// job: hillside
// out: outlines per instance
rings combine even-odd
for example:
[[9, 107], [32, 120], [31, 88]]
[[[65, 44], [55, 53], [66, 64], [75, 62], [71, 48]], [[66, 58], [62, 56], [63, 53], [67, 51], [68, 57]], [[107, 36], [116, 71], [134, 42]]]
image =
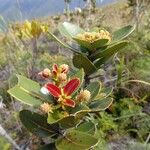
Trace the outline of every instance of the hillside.
[[[46, 16], [52, 15], [63, 12], [65, 6], [64, 1], [65, 0], [59, 0], [59, 4], [58, 5], [58, 1], [54, 0], [44, 0], [44, 2], [43, 4], [43, 0], [4, 0], [0, 0], [0, 14], [7, 20], [22, 20], [34, 18]], [[73, 0], [70, 5], [70, 8], [73, 9], [76, 7], [82, 7], [84, 6], [84, 2], [80, 0]], [[100, 0], [97, 1], [98, 5], [102, 5], [114, 2], [115, 0], [106, 0], [101, 2]]]

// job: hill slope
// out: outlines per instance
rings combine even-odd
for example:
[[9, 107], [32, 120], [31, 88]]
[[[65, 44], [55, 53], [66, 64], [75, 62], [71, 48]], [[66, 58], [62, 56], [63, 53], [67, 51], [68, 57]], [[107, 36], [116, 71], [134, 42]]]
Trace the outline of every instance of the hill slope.
[[[0, 15], [1, 15], [7, 20], [21, 20], [35, 18], [39, 17], [52, 15], [63, 12], [65, 6], [64, 1], [65, 0], [44, 0], [44, 3], [43, 0], [0, 0]], [[70, 8], [72, 9], [76, 7], [82, 7], [84, 6], [84, 2], [81, 0], [72, 0], [71, 5], [70, 3]], [[97, 0], [98, 5], [102, 5], [110, 3], [115, 1], [117, 0], [103, 0], [102, 4], [101, 1], [102, 0]]]

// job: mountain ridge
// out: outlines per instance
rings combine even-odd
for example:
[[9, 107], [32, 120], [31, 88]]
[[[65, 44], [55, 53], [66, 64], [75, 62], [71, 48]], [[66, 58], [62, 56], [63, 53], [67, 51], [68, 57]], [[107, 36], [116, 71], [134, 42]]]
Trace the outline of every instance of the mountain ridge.
[[[55, 0], [44, 0], [44, 2], [43, 4], [43, 0], [4, 0], [0, 0], [0, 15], [4, 17], [5, 20], [18, 21], [27, 19], [31, 19], [41, 17], [58, 14], [63, 12], [65, 7], [64, 0], [59, 0], [59, 2]], [[83, 1], [79, 0], [74, 0], [70, 3], [70, 7], [72, 10], [76, 7], [83, 7], [85, 3]], [[102, 5], [110, 3], [115, 1], [117, 0], [103, 0], [102, 4], [101, 2], [100, 4], [100, 0], [98, 0], [98, 5]]]

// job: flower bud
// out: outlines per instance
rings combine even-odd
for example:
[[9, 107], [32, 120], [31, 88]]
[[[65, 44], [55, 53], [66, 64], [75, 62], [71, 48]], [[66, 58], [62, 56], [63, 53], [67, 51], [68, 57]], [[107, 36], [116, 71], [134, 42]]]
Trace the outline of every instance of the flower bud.
[[40, 109], [43, 113], [47, 114], [46, 113], [52, 112], [50, 113], [54, 112], [52, 110], [52, 106], [51, 105], [47, 103], [43, 103], [40, 107]]
[[66, 73], [66, 75], [69, 71], [69, 66], [67, 64], [63, 64], [59, 67], [61, 68], [61, 73]]
[[62, 73], [58, 75], [59, 82], [60, 81], [66, 81], [67, 79], [67, 75], [64, 73]]
[[100, 30], [99, 33], [99, 39], [109, 39], [107, 40], [111, 41], [111, 36], [109, 32], [105, 30]]
[[58, 65], [56, 64], [55, 63], [52, 67], [52, 72], [58, 72]]
[[111, 36], [109, 32], [105, 30], [101, 30], [98, 32], [93, 32], [95, 31], [91, 32], [85, 32], [81, 34], [79, 34], [76, 36], [78, 39], [92, 43], [98, 40], [103, 39], [109, 39], [107, 40], [111, 41]]
[[49, 77], [51, 76], [51, 71], [47, 68], [43, 70], [43, 76], [48, 78]]
[[51, 76], [51, 71], [47, 68], [45, 69], [41, 72], [38, 74], [45, 78], [47, 78]]
[[77, 97], [77, 101], [81, 102], [84, 101], [89, 101], [91, 96], [91, 95], [90, 91], [86, 90], [82, 90], [78, 96]]

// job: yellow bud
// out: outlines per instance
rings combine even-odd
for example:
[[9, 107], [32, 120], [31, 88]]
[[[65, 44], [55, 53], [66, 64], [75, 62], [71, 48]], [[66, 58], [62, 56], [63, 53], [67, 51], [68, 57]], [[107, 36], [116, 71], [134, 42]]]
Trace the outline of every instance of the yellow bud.
[[40, 107], [40, 109], [43, 113], [47, 114], [46, 113], [52, 112], [50, 113], [54, 112], [52, 110], [52, 106], [51, 105], [47, 103], [43, 103]]
[[109, 39], [107, 40], [111, 41], [111, 36], [109, 32], [105, 30], [101, 30], [98, 32], [84, 32], [83, 34], [79, 34], [76, 36], [78, 39], [86, 41], [92, 43], [98, 40], [103, 39]]
[[105, 30], [100, 30], [99, 33], [99, 38], [102, 39], [109, 39], [107, 40], [111, 41], [111, 36], [109, 32]]
[[77, 97], [77, 101], [81, 102], [84, 101], [89, 101], [91, 97], [91, 95], [90, 91], [86, 90], [82, 90], [78, 96]]

